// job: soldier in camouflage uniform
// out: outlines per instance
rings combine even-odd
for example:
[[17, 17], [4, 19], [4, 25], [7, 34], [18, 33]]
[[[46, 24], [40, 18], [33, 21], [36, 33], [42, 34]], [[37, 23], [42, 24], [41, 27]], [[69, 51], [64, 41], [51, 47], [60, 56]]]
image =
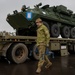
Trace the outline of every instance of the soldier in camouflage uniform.
[[49, 47], [50, 36], [48, 28], [44, 25], [43, 24], [42, 20], [39, 18], [37, 19], [36, 20], [36, 24], [38, 29], [37, 30], [37, 45], [39, 52], [39, 58], [38, 67], [36, 71], [36, 73], [40, 73], [41, 71], [42, 65], [43, 67], [44, 62], [48, 63], [47, 64], [45, 67], [45, 68], [49, 68], [52, 64], [49, 60], [47, 55], [45, 54], [46, 48], [48, 45]]

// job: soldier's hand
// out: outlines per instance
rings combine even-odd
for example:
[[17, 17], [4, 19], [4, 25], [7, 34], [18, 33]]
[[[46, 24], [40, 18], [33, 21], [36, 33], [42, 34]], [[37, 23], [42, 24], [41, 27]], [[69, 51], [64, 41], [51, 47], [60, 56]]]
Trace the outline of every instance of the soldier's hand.
[[36, 44], [37, 48], [39, 45], [40, 44]]
[[47, 44], [47, 47], [49, 47], [49, 44]]

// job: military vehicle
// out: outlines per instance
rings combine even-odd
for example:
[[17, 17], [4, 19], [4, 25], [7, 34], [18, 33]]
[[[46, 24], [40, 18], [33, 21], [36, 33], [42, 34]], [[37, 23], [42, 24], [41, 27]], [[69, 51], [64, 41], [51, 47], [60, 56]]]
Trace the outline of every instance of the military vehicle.
[[21, 11], [21, 12], [16, 11], [18, 10], [13, 11], [14, 14], [8, 14], [7, 19], [6, 19], [11, 26], [15, 29], [16, 29], [16, 34], [19, 35], [32, 36], [36, 36], [36, 26], [35, 22], [36, 18], [40, 17], [43, 21], [44, 23], [48, 28], [50, 32], [51, 37], [58, 37], [60, 35], [64, 38], [75, 38], [75, 15], [72, 10], [66, 9], [68, 8], [62, 5], [57, 6], [53, 6], [47, 5], [42, 6], [42, 3], [40, 3], [36, 5], [35, 4], [34, 8], [26, 7], [26, 5], [23, 5]]

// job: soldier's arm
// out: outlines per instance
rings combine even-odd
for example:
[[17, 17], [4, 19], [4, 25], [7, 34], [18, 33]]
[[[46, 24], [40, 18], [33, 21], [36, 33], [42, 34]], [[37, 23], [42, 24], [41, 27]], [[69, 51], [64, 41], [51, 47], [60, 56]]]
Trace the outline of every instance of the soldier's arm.
[[48, 29], [45, 25], [44, 30], [46, 37], [46, 44], [49, 44], [50, 38], [50, 34]]
[[36, 45], [39, 46], [39, 43], [37, 38], [36, 41]]

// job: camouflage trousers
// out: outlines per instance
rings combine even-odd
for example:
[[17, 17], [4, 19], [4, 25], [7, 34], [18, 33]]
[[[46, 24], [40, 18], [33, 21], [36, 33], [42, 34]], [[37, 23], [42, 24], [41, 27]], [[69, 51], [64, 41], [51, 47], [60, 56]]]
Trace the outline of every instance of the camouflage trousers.
[[51, 63], [50, 62], [47, 55], [45, 54], [46, 48], [46, 46], [44, 45], [40, 45], [38, 46], [39, 54], [39, 58], [38, 67], [40, 67], [41, 68], [45, 62], [47, 63]]

